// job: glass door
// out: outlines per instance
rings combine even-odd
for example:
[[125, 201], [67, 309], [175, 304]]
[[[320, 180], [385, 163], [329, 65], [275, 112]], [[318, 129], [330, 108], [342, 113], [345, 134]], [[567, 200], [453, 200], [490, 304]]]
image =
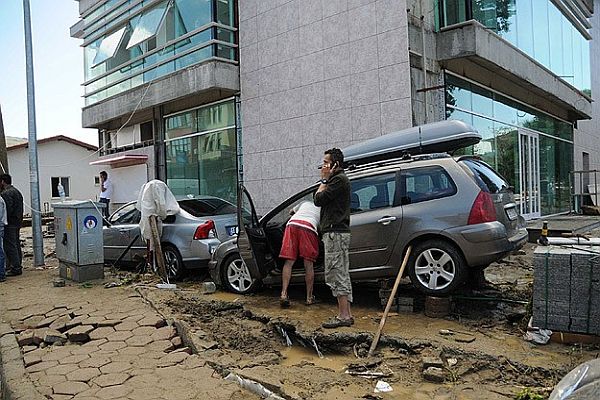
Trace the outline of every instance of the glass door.
[[539, 135], [530, 131], [519, 130], [519, 154], [520, 184], [519, 203], [521, 215], [526, 219], [538, 218], [541, 216], [540, 209], [541, 201], [540, 194], [540, 173], [539, 150]]

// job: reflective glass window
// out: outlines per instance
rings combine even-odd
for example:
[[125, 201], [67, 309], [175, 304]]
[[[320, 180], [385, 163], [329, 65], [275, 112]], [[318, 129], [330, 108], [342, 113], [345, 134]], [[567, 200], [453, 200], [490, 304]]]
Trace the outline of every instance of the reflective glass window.
[[492, 93], [488, 90], [482, 88], [476, 85], [471, 85], [472, 93], [472, 106], [471, 110], [476, 113], [488, 116], [493, 116], [493, 104]]
[[518, 120], [517, 115], [517, 109], [511, 105], [512, 102], [505, 98], [501, 96], [495, 95], [494, 110], [493, 117], [497, 120], [510, 124], [516, 125]]
[[188, 112], [166, 118], [166, 139], [173, 139], [178, 137], [185, 136], [197, 132], [196, 117], [196, 111]]
[[211, 22], [212, 20], [212, 0], [175, 0], [175, 16], [177, 33], [179, 36], [196, 29]]
[[157, 6], [142, 14], [142, 15], [135, 27], [126, 48], [130, 48], [142, 42], [155, 35], [156, 35], [161, 23], [164, 19], [168, 3], [165, 2]]
[[93, 66], [101, 63], [114, 55], [122, 39], [126, 29], [125, 26], [120, 29], [106, 37], [102, 40], [98, 48], [93, 61]]
[[498, 31], [497, 11], [496, 0], [472, 0], [472, 8], [473, 18], [480, 22], [486, 27], [496, 32]]
[[568, 82], [572, 84], [574, 83], [574, 68], [573, 64], [572, 41], [572, 37], [573, 29], [571, 24], [564, 18], [562, 21], [562, 44], [564, 52], [563, 55], [563, 68], [561, 77]]
[[217, 18], [217, 22], [226, 25], [230, 26], [234, 26], [234, 16], [235, 18], [234, 9], [234, 0], [216, 0], [217, 8], [216, 6]]
[[201, 132], [213, 130], [235, 125], [235, 110], [233, 102], [225, 102], [213, 106], [200, 109], [198, 111], [197, 121], [198, 131]]
[[446, 75], [446, 103], [453, 106], [468, 110], [472, 109], [471, 97], [470, 84], [463, 80], [457, 79], [450, 75]]
[[473, 116], [472, 124], [482, 136], [481, 141], [473, 146], [473, 153], [481, 157], [486, 162], [493, 166], [496, 166], [496, 147], [494, 131], [494, 122], [489, 119], [477, 116]]
[[533, 57], [544, 66], [548, 68], [550, 67], [550, 52], [549, 31], [548, 8], [548, 1], [534, 1], [532, 2], [533, 10], [533, 17], [531, 23], [533, 30], [533, 43], [535, 44], [534, 49]]
[[549, 34], [551, 46], [550, 47], [550, 67], [553, 72], [559, 76], [563, 75], [564, 66], [563, 37], [562, 30], [564, 25], [560, 22], [561, 20], [562, 14], [558, 8], [550, 1], [548, 9], [548, 17], [549, 21], [553, 21], [552, 29], [550, 29]]
[[532, 0], [517, 0], [516, 3], [517, 31], [517, 44], [518, 48], [533, 56], [534, 52], [533, 39], [534, 41], [533, 32], [533, 27], [534, 23], [533, 21]]
[[466, 4], [464, 0], [443, 0], [443, 6], [444, 26], [455, 24], [466, 20]]

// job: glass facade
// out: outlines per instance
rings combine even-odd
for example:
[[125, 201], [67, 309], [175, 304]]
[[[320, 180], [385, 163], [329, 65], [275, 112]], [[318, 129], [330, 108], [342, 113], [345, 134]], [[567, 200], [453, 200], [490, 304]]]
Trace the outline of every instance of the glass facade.
[[437, 11], [439, 26], [443, 27], [473, 19], [478, 21], [521, 50], [560, 77], [582, 91], [590, 95], [590, 51], [589, 42], [551, 0], [438, 0]]
[[573, 126], [569, 124], [496, 93], [452, 75], [446, 74], [446, 118], [461, 120], [474, 126], [482, 134], [482, 141], [476, 145], [462, 150], [462, 154], [477, 155], [491, 165], [515, 187], [515, 192], [519, 195], [522, 191], [520, 187], [521, 178], [520, 152], [524, 151], [519, 145], [519, 131], [524, 130], [539, 135], [539, 189], [541, 201], [541, 213], [547, 215], [569, 210], [570, 193], [569, 188], [569, 173], [573, 168]]
[[84, 18], [86, 25], [84, 29], [86, 38], [84, 43], [85, 95], [85, 103], [89, 105], [186, 67], [214, 57], [237, 61], [234, 0], [194, 0], [148, 1], [130, 0], [122, 2], [107, 2], [114, 6], [113, 10], [105, 14], [110, 8], [101, 5], [102, 13], [93, 12]]
[[167, 178], [167, 184], [175, 195], [209, 195], [219, 197], [236, 204], [237, 192], [237, 150], [235, 116], [235, 104], [232, 100], [188, 111], [165, 118]]

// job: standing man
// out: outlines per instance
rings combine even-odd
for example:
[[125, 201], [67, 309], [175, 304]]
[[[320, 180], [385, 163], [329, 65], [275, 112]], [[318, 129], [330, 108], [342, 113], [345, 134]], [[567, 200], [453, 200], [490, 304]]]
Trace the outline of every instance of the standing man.
[[4, 201], [6, 206], [7, 222], [4, 232], [3, 244], [8, 262], [12, 267], [6, 271], [6, 276], [16, 276], [22, 274], [22, 253], [20, 241], [20, 229], [22, 225], [23, 217], [23, 197], [19, 190], [12, 186], [12, 177], [8, 174], [2, 174], [0, 177], [0, 195]]
[[0, 283], [6, 281], [6, 260], [5, 256], [3, 243], [4, 233], [5, 228], [8, 223], [7, 218], [7, 214], [6, 205], [2, 197], [0, 195]]
[[282, 274], [282, 288], [280, 300], [280, 304], [282, 308], [286, 308], [290, 306], [290, 302], [287, 291], [291, 278], [292, 268], [298, 257], [303, 259], [305, 271], [306, 293], [306, 305], [312, 305], [315, 301], [313, 294], [314, 274], [314, 265], [319, 253], [318, 225], [320, 217], [320, 208], [314, 205], [313, 201], [303, 201], [289, 211], [292, 216], [288, 222], [285, 230], [280, 253], [280, 258], [285, 259]]
[[101, 192], [99, 198], [100, 203], [104, 203], [106, 206], [103, 211], [103, 216], [106, 220], [110, 215], [109, 208], [110, 200], [112, 196], [112, 183], [109, 179], [106, 171], [101, 171], [100, 174]]
[[344, 158], [342, 151], [336, 147], [325, 151], [321, 171], [320, 185], [315, 195], [314, 200], [315, 205], [321, 207], [320, 223], [325, 252], [325, 282], [331, 289], [338, 302], [338, 315], [321, 325], [325, 328], [334, 328], [354, 325], [354, 320], [351, 313], [350, 305], [352, 301], [352, 288], [349, 270], [349, 247], [351, 235], [350, 230], [350, 209], [351, 187], [343, 168]]

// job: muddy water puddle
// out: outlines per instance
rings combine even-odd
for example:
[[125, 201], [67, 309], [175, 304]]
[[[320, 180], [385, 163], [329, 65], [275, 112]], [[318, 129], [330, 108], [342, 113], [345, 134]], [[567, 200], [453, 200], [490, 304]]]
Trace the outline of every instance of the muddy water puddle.
[[316, 350], [300, 346], [293, 346], [283, 349], [281, 352], [283, 359], [280, 365], [287, 366], [304, 365], [302, 364], [311, 363], [318, 367], [330, 369], [337, 372], [344, 372], [346, 369], [349, 363], [356, 361], [355, 356], [349, 357], [344, 355], [332, 354], [324, 354], [321, 358], [316, 354]]

